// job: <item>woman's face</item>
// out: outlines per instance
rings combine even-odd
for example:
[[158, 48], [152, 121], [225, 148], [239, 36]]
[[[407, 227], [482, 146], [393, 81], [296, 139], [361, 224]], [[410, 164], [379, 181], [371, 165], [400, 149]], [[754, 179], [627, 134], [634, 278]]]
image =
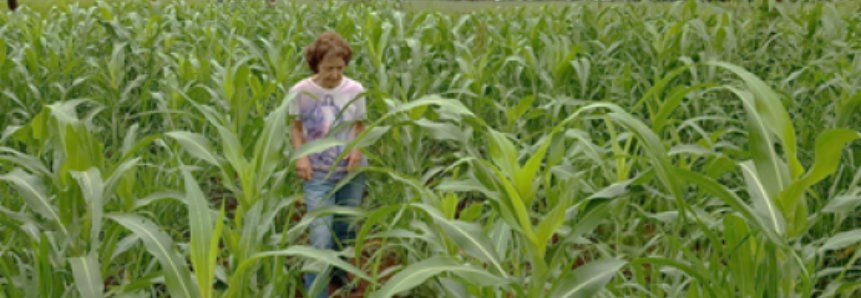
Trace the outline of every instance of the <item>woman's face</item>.
[[345, 68], [345, 63], [343, 59], [337, 55], [330, 55], [325, 56], [323, 60], [318, 65], [318, 70], [316, 82], [323, 87], [328, 88], [334, 88], [340, 85]]

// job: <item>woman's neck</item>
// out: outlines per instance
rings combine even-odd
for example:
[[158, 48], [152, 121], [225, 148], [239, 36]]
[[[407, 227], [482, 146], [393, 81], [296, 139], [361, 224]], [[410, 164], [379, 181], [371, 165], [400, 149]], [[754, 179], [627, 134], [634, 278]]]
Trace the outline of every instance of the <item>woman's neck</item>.
[[324, 83], [324, 81], [320, 80], [318, 76], [314, 75], [311, 79], [316, 84], [321, 87], [328, 89], [334, 89], [341, 85], [343, 82], [344, 78], [343, 78], [331, 86]]

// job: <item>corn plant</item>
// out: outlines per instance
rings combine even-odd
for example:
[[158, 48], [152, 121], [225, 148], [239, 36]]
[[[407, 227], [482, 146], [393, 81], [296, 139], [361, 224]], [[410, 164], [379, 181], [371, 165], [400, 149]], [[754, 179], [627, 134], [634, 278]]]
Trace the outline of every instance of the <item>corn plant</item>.
[[[338, 294], [375, 297], [855, 297], [859, 288], [859, 142], [861, 18], [857, 3], [732, 2], [447, 4], [439, 11], [406, 2], [133, 1], [23, 1], [16, 12], [0, 12], [0, 240], [0, 297], [305, 297], [302, 273], [325, 264], [346, 270], [352, 282]], [[354, 56], [345, 73], [367, 87], [368, 129], [354, 143], [325, 139], [294, 149], [287, 141], [289, 86], [310, 74], [301, 51], [324, 30], [336, 30], [353, 45]], [[360, 149], [372, 164], [358, 172], [368, 176], [367, 196], [360, 208], [331, 207], [307, 212], [293, 162], [299, 157], [337, 145]], [[358, 236], [332, 252], [307, 248], [307, 228], [316, 216], [349, 216]]]

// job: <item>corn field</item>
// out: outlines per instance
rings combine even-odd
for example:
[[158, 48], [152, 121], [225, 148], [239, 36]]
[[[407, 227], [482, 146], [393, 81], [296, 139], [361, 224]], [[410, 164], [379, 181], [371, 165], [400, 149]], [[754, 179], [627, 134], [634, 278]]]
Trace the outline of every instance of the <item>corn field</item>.
[[[781, 4], [745, 3], [593, 4], [488, 10], [454, 14], [429, 11], [404, 12], [385, 2], [299, 4], [246, 1], [200, 6], [143, 0], [83, 6], [68, 3], [39, 12], [23, 7], [0, 17], [0, 298], [147, 297], [303, 297], [302, 273], [319, 265], [333, 265], [348, 271], [353, 284], [335, 295], [365, 297], [608, 297], [858, 297], [861, 277], [861, 212], [861, 147], [861, 6], [855, 3]], [[301, 53], [324, 30], [334, 30], [349, 40], [356, 53], [345, 74], [367, 86], [368, 129], [347, 148], [360, 148], [368, 159], [368, 191], [360, 208], [330, 207], [307, 212], [294, 162], [300, 157], [343, 143], [327, 138], [294, 149], [289, 142], [288, 87], [310, 74]], [[358, 239], [337, 250], [317, 250], [307, 245], [307, 227], [315, 217], [334, 214], [353, 217]]]

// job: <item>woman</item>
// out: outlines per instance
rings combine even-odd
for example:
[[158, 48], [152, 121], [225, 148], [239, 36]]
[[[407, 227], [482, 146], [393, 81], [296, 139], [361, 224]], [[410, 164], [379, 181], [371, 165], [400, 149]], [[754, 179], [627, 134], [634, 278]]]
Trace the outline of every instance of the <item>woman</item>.
[[[330, 129], [336, 127], [342, 122], [354, 122], [351, 129], [346, 129], [331, 136], [348, 142], [353, 141], [365, 128], [363, 121], [366, 114], [365, 99], [358, 96], [365, 91], [361, 84], [344, 76], [344, 71], [352, 57], [352, 50], [347, 42], [335, 32], [327, 32], [320, 35], [305, 51], [305, 56], [308, 66], [314, 74], [293, 86], [290, 91], [297, 95], [290, 106], [290, 113], [293, 117], [291, 132], [294, 147], [298, 148], [304, 144], [330, 135]], [[304, 190], [307, 207], [309, 211], [325, 206], [337, 205], [351, 207], [359, 207], [364, 190], [364, 174], [357, 175], [348, 184], [330, 195], [335, 186], [351, 172], [359, 167], [367, 165], [367, 160], [358, 149], [354, 149], [341, 161], [335, 164], [336, 160], [344, 150], [344, 146], [338, 146], [300, 158], [297, 162], [297, 175], [305, 180]], [[326, 216], [315, 219], [311, 224], [310, 241], [312, 246], [319, 249], [334, 249], [336, 243], [352, 240], [356, 234], [341, 217]], [[329, 269], [324, 272], [315, 272], [306, 274], [305, 279], [306, 289], [311, 293], [323, 288], [315, 297], [321, 298], [328, 297]], [[342, 284], [346, 283], [346, 273], [336, 269], [331, 275]], [[334, 166], [335, 170], [330, 177], [329, 172]]]

